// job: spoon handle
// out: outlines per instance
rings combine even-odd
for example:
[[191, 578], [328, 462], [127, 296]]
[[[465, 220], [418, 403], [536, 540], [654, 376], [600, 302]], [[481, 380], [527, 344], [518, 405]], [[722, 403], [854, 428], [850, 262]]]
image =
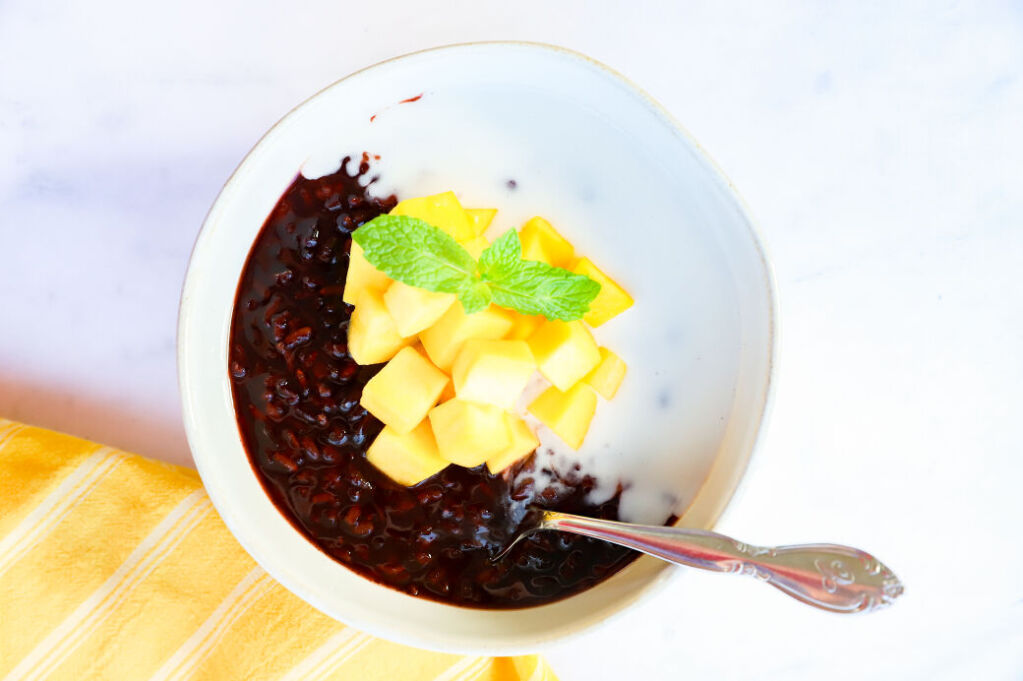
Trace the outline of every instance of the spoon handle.
[[888, 606], [904, 592], [902, 584], [889, 569], [873, 556], [861, 550], [836, 544], [811, 544], [775, 547], [760, 547], [746, 544], [714, 532], [659, 526], [647, 526], [597, 519], [550, 511], [545, 511], [537, 529], [553, 529], [596, 538], [640, 551], [676, 564], [713, 571], [750, 575], [809, 605], [833, 612], [848, 613], [877, 610]]

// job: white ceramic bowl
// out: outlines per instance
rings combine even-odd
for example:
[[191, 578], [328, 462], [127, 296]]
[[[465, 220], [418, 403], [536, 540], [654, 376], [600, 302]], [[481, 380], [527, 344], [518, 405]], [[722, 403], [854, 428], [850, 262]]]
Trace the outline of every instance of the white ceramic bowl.
[[[633, 603], [676, 570], [647, 556], [591, 589], [552, 604], [517, 610], [471, 610], [412, 597], [369, 581], [329, 558], [298, 533], [271, 503], [250, 466], [236, 424], [227, 367], [229, 329], [238, 279], [251, 245], [269, 212], [299, 170], [312, 177], [333, 170], [345, 154], [380, 153], [381, 183], [409, 197], [454, 188], [469, 205], [494, 205], [510, 227], [535, 212], [547, 216], [585, 253], [619, 275], [638, 301], [627, 322], [602, 326], [600, 340], [613, 348], [635, 348], [624, 393], [605, 409], [630, 418], [599, 419], [649, 455], [645, 466], [670, 482], [685, 510], [680, 525], [710, 529], [731, 499], [750, 459], [768, 405], [774, 365], [776, 307], [770, 269], [751, 222], [732, 188], [689, 135], [654, 101], [617, 73], [577, 53], [537, 44], [487, 43], [443, 47], [384, 62], [336, 82], [289, 113], [249, 153], [216, 199], [195, 244], [182, 296], [179, 324], [179, 369], [186, 430], [198, 469], [219, 514], [244, 548], [281, 583], [320, 610], [363, 631], [406, 644], [452, 652], [497, 655], [532, 652], [547, 643], [600, 623]], [[642, 401], [659, 380], [663, 386], [658, 409]], [[519, 188], [510, 193], [506, 180], [515, 179]], [[398, 104], [422, 92], [418, 102]]]

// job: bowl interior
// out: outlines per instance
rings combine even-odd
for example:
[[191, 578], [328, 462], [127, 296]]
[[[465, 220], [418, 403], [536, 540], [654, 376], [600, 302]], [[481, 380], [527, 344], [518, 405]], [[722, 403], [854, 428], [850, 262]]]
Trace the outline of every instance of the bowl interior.
[[597, 331], [598, 339], [629, 362], [629, 377], [614, 402], [601, 405], [586, 446], [579, 455], [589, 471], [611, 470], [624, 456], [635, 462], [634, 492], [623, 499], [622, 515], [632, 521], [660, 522], [673, 507], [685, 511], [679, 524], [709, 528], [730, 499], [753, 448], [767, 401], [772, 367], [774, 304], [769, 270], [750, 223], [733, 191], [695, 145], [659, 107], [623, 79], [588, 59], [562, 50], [526, 44], [476, 44], [426, 51], [381, 64], [337, 82], [293, 111], [260, 141], [228, 182], [206, 220], [192, 256], [181, 305], [179, 359], [186, 425], [197, 466], [218, 510], [243, 547], [279, 581], [319, 609], [364, 631], [413, 645], [465, 653], [504, 654], [525, 651], [608, 618], [663, 577], [668, 566], [645, 557], [591, 590], [549, 605], [509, 612], [465, 609], [414, 598], [370, 582], [330, 559], [294, 530], [270, 502], [251, 469], [237, 430], [226, 367], [229, 329], [237, 281], [250, 246], [268, 213], [299, 170], [311, 178], [335, 170], [344, 155], [379, 154], [373, 166], [380, 178], [377, 191], [412, 196], [454, 189], [465, 205], [498, 207], [497, 233], [539, 213], [552, 221], [585, 254], [616, 277], [637, 299], [634, 309]]

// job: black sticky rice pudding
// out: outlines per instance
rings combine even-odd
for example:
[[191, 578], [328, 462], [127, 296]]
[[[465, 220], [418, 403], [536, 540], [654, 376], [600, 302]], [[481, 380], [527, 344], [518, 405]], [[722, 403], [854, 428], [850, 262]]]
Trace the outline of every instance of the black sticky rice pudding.
[[352, 308], [342, 301], [352, 230], [395, 206], [397, 197], [375, 198], [369, 195], [369, 157], [364, 154], [356, 170], [348, 157], [337, 172], [312, 181], [299, 175], [279, 200], [254, 242], [240, 279], [231, 329], [229, 367], [239, 428], [253, 467], [270, 497], [292, 524], [325, 553], [367, 578], [417, 596], [458, 605], [489, 608], [513, 608], [546, 603], [581, 591], [621, 569], [637, 556], [634, 552], [595, 540], [559, 533], [540, 533], [517, 545], [510, 555], [497, 563], [490, 560], [515, 534], [529, 504], [609, 519], [618, 517], [618, 495], [597, 506], [585, 500], [596, 481], [575, 471], [548, 471], [562, 483], [539, 491], [533, 489], [533, 467], [549, 468], [550, 454], [541, 451], [496, 476], [482, 466], [469, 470], [455, 465], [411, 488], [395, 483], [366, 461], [366, 450], [383, 426], [359, 404], [363, 386], [382, 366], [359, 366], [347, 353], [347, 329]]

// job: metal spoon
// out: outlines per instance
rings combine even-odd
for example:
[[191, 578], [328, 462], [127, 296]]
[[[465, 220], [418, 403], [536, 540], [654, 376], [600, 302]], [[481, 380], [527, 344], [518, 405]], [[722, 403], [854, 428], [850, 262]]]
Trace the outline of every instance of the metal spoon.
[[833, 544], [811, 544], [775, 547], [760, 547], [742, 543], [723, 535], [706, 531], [659, 526], [645, 526], [591, 518], [564, 513], [537, 509], [535, 525], [525, 528], [494, 560], [502, 559], [522, 539], [535, 531], [556, 530], [592, 537], [637, 550], [676, 564], [713, 571], [750, 575], [809, 605], [837, 613], [852, 613], [878, 610], [888, 606], [903, 593], [904, 587], [892, 571], [870, 554], [854, 548]]

